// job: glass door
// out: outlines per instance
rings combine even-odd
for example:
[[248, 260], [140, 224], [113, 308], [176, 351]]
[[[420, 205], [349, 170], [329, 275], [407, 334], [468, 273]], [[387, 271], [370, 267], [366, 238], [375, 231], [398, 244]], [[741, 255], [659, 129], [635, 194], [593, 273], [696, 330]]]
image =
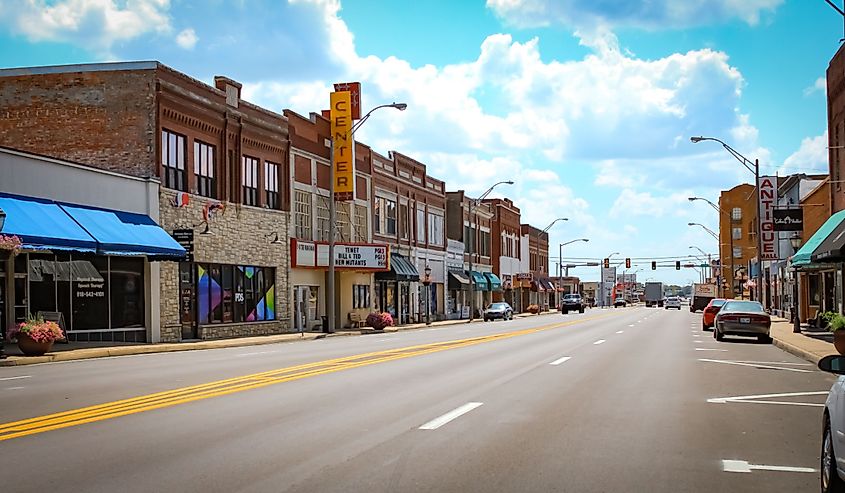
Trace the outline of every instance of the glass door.
[[196, 282], [194, 264], [187, 262], [181, 262], [179, 267], [180, 283], [180, 306], [181, 336], [182, 340], [193, 339], [198, 338], [196, 310]]

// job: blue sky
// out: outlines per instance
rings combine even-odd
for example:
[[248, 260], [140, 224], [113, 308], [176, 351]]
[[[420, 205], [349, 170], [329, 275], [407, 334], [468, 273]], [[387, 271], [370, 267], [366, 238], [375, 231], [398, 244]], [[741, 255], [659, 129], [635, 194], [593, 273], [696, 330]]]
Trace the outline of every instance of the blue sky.
[[[688, 256], [690, 244], [715, 253], [717, 243], [700, 228], [688, 228], [687, 222], [701, 222], [716, 230], [717, 218], [709, 207], [685, 200], [692, 194], [716, 200], [719, 192], [749, 179], [747, 172], [717, 145], [689, 143], [689, 136], [701, 134], [721, 138], [774, 174], [827, 170], [825, 71], [843, 36], [843, 19], [822, 0], [520, 0], [388, 2], [369, 0], [0, 0], [0, 65], [7, 67], [120, 60], [156, 59], [209, 83], [214, 75], [225, 75], [243, 82], [247, 99], [277, 111], [287, 107], [304, 114], [326, 107], [332, 82], [361, 80], [365, 107], [392, 101], [408, 102], [407, 112], [379, 112], [356, 136], [383, 153], [395, 149], [427, 163], [431, 174], [446, 181], [449, 188], [478, 193], [497, 180], [514, 179], [515, 186], [498, 189], [521, 207], [524, 221], [542, 228], [558, 216], [570, 218], [551, 229], [552, 256], [558, 243], [585, 236], [591, 241], [567, 246], [564, 257], [602, 257], [616, 250], [629, 257]], [[699, 276], [691, 270], [651, 272], [645, 261], [641, 275], [679, 283]], [[569, 273], [597, 279], [597, 269], [575, 269]]]

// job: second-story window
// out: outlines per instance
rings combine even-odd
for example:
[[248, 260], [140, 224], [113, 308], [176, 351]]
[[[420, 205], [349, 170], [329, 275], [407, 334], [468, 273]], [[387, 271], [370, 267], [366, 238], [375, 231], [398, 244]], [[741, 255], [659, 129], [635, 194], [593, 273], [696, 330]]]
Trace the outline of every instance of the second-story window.
[[264, 171], [264, 175], [266, 198], [266, 204], [268, 208], [274, 209], [278, 209], [280, 204], [279, 203], [278, 191], [279, 187], [278, 174], [279, 165], [271, 162], [265, 161]]
[[425, 210], [417, 207], [416, 214], [416, 241], [419, 243], [426, 243], [426, 231], [425, 216], [426, 218]]
[[396, 201], [388, 199], [385, 202], [385, 209], [386, 225], [385, 223], [386, 234], [391, 235], [396, 235], [397, 231], [397, 206]]
[[202, 196], [217, 199], [216, 184], [215, 161], [215, 150], [214, 146], [194, 140], [194, 171], [197, 181], [197, 193]]
[[374, 202], [374, 233], [382, 233], [383, 229], [382, 223], [384, 206], [384, 198], [377, 197]]
[[184, 136], [175, 133], [167, 130], [162, 130], [161, 139], [161, 160], [163, 185], [168, 188], [181, 191], [187, 191], [187, 185], [185, 167], [186, 140]]
[[311, 194], [307, 192], [297, 190], [294, 194], [294, 214], [295, 234], [297, 238], [311, 240], [312, 236], [311, 231], [312, 227], [311, 208]]
[[244, 205], [258, 206], [258, 159], [246, 156], [242, 156], [242, 179], [243, 201]]
[[741, 208], [737, 207], [736, 207], [732, 209], [732, 214], [731, 216], [733, 221], [737, 222], [742, 220], [742, 212]]
[[444, 223], [444, 217], [436, 214], [430, 213], [428, 215], [428, 240], [430, 244], [438, 246], [443, 245], [443, 237], [444, 231], [443, 227]]

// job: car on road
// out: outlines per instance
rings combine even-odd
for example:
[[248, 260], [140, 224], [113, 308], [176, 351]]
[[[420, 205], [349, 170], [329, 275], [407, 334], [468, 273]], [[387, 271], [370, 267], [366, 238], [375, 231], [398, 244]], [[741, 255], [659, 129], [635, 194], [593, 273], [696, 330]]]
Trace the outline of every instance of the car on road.
[[820, 466], [820, 484], [822, 493], [845, 493], [845, 356], [832, 355], [823, 357], [818, 363], [819, 369], [839, 376], [830, 389], [826, 400], [822, 418], [822, 428]]
[[765, 311], [761, 303], [754, 301], [745, 301], [729, 300], [723, 304], [715, 318], [714, 324], [714, 338], [718, 341], [722, 341], [725, 335], [756, 336], [760, 342], [771, 343], [770, 331], [771, 325], [771, 318]]
[[513, 311], [510, 305], [504, 302], [493, 302], [483, 311], [483, 321], [490, 321], [495, 319], [510, 320], [513, 318]]
[[664, 304], [664, 309], [674, 308], [681, 309], [681, 302], [679, 297], [675, 296], [670, 296], [665, 299]]
[[580, 294], [573, 293], [571, 294], [565, 294], [562, 299], [560, 309], [561, 314], [566, 314], [570, 311], [577, 311], [580, 313], [584, 313], [585, 309], [585, 304]]
[[616, 298], [614, 302], [614, 308], [621, 307], [625, 307], [627, 304], [626, 300], [623, 298]]
[[709, 328], [714, 326], [716, 316], [721, 308], [728, 300], [719, 298], [713, 298], [703, 310], [702, 323], [702, 330], [706, 330]]

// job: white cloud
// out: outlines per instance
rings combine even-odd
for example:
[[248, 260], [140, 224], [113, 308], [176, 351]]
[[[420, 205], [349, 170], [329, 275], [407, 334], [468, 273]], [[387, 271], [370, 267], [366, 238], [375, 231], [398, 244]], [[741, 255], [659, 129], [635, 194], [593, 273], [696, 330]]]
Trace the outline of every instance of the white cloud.
[[176, 43], [182, 48], [188, 50], [192, 50], [195, 46], [199, 38], [196, 34], [193, 28], [189, 28], [182, 31], [177, 35], [176, 39]]
[[774, 11], [784, 0], [699, 0], [689, 1], [667, 0], [628, 0], [624, 2], [598, 2], [594, 0], [487, 0], [487, 6], [507, 23], [522, 27], [540, 27], [554, 25], [577, 26], [598, 26], [602, 25], [654, 29], [674, 29], [718, 23], [724, 23], [738, 18], [750, 25], [758, 24], [763, 14]]
[[613, 204], [609, 212], [610, 217], [614, 218], [636, 216], [645, 216], [655, 218], [667, 216], [675, 216], [684, 217], [689, 215], [688, 197], [695, 195], [690, 191], [683, 191], [664, 196], [656, 196], [649, 192], [638, 192], [631, 189], [624, 189]]
[[805, 97], [810, 96], [817, 92], [826, 93], [826, 77], [819, 77], [812, 85], [804, 89], [803, 93]]
[[783, 176], [797, 173], [816, 174], [825, 174], [829, 171], [828, 141], [828, 135], [826, 130], [822, 135], [804, 138], [798, 150], [791, 154], [777, 170], [778, 175]]
[[12, 0], [0, 0], [0, 19], [14, 32], [23, 36], [32, 41], [48, 41], [71, 42], [98, 53], [107, 54], [114, 43], [132, 39], [147, 33], [165, 33], [171, 29], [168, 11], [170, 6], [169, 0], [59, 0], [55, 1], [37, 0], [18, 1]]

